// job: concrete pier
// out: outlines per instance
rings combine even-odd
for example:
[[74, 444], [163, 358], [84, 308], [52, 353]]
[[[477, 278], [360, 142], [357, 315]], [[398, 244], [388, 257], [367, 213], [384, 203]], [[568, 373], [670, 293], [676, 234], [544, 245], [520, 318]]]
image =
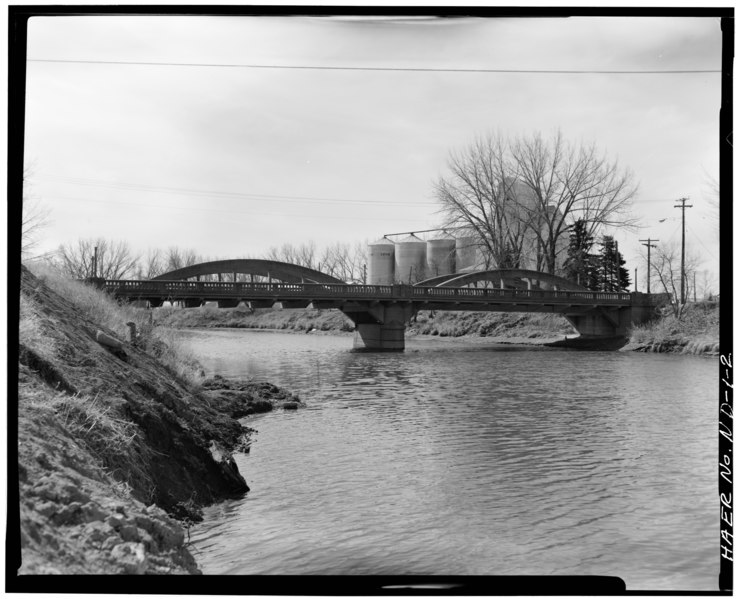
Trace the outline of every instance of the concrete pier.
[[417, 310], [411, 302], [390, 301], [386, 302], [365, 302], [358, 310], [354, 307], [352, 311], [343, 310], [356, 324], [356, 333], [354, 337], [354, 348], [360, 348], [375, 351], [403, 351], [405, 347], [404, 336], [406, 325]]
[[403, 351], [405, 347], [405, 342], [404, 338], [405, 328], [404, 324], [398, 325], [396, 324], [384, 325], [376, 323], [365, 323], [357, 325], [356, 331], [354, 337], [354, 348], [375, 351]]

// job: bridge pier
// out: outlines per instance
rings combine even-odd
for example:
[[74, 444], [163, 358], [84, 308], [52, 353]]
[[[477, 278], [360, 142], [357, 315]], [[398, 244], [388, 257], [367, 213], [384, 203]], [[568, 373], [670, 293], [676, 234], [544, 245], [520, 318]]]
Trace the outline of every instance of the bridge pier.
[[403, 351], [405, 347], [405, 341], [404, 336], [405, 328], [404, 324], [397, 325], [397, 324], [384, 325], [376, 323], [365, 323], [357, 325], [354, 337], [354, 348], [375, 351]]
[[406, 325], [416, 310], [412, 302], [377, 302], [366, 303], [358, 309], [350, 309], [343, 308], [343, 312], [356, 323], [356, 332], [354, 336], [354, 348], [375, 351], [403, 351], [405, 347], [405, 331]]

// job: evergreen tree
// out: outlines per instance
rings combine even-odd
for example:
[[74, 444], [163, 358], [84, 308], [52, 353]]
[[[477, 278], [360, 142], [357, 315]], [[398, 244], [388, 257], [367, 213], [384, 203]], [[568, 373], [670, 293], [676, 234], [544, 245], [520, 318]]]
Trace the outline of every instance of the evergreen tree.
[[588, 232], [586, 220], [580, 219], [575, 222], [571, 231], [567, 258], [563, 266], [563, 276], [576, 283], [591, 289], [596, 289], [598, 280], [598, 257], [590, 253], [594, 243], [593, 236]]
[[630, 281], [628, 269], [624, 268], [625, 261], [618, 249], [613, 236], [603, 236], [600, 249], [598, 269], [598, 281], [596, 289], [604, 291], [626, 291], [630, 283]]

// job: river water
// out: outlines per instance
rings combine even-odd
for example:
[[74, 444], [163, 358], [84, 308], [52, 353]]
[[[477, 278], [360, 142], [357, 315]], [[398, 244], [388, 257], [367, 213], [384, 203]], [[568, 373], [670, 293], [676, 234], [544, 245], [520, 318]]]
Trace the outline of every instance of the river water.
[[408, 338], [405, 353], [354, 353], [351, 337], [234, 330], [182, 331], [185, 340], [211, 374], [269, 381], [296, 392], [307, 405], [303, 410], [274, 412], [245, 420], [258, 431], [250, 452], [235, 458], [251, 489], [245, 497], [206, 508], [204, 522], [191, 529], [194, 553], [205, 574], [496, 575], [620, 575], [629, 590], [718, 590], [719, 555], [717, 472], [717, 362], [714, 358], [617, 352], [581, 352], [432, 338]]

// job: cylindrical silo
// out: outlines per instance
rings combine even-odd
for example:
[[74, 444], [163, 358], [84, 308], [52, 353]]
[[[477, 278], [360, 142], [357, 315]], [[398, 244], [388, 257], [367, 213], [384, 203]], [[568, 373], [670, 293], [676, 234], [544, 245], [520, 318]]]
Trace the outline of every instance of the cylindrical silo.
[[477, 257], [477, 243], [475, 239], [471, 237], [460, 237], [456, 239], [455, 250], [455, 262], [456, 272], [461, 272], [467, 269], [476, 267]]
[[369, 257], [368, 262], [367, 283], [371, 285], [391, 285], [394, 281], [395, 255], [395, 244], [386, 238], [383, 238], [374, 242], [368, 244]]
[[455, 256], [456, 240], [449, 237], [431, 239], [427, 243], [427, 278], [454, 273], [455, 271]]
[[395, 281], [398, 283], [413, 284], [426, 278], [426, 270], [427, 246], [426, 242], [413, 235], [411, 235], [396, 242], [395, 247]]

